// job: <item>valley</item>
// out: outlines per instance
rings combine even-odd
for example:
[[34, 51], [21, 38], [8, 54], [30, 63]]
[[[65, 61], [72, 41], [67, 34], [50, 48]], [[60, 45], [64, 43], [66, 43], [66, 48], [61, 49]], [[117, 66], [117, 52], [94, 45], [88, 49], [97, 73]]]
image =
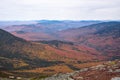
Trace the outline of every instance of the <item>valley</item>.
[[[55, 77], [54, 75], [51, 79], [50, 75], [51, 76], [56, 74], [58, 77], [64, 76], [64, 74], [68, 76], [67, 73], [73, 74], [71, 79], [67, 79], [68, 77], [63, 80], [92, 80], [95, 74], [97, 76], [102, 73], [102, 71], [98, 69], [94, 70], [96, 71], [91, 70], [87, 70], [87, 72], [82, 71], [84, 72], [79, 73], [79, 71], [85, 68], [89, 68], [91, 67], [105, 64], [104, 66], [105, 70], [103, 74], [109, 74], [108, 72], [108, 68], [105, 68], [106, 67], [111, 66], [109, 67], [115, 71], [114, 69], [119, 69], [120, 67], [119, 63], [120, 55], [120, 22], [118, 21], [110, 21], [106, 22], [102, 21], [50, 21], [44, 20], [42, 21], [37, 21], [27, 22], [27, 24], [22, 23], [16, 24], [8, 23], [13, 25], [5, 25], [0, 23], [2, 25], [0, 31], [0, 78], [8, 78], [12, 75], [13, 76], [25, 78], [25, 80], [32, 78], [31, 80], [39, 80], [39, 77], [43, 78], [47, 78], [44, 80], [61, 80], [53, 77]], [[119, 77], [120, 72], [116, 72], [115, 74], [109, 73], [114, 76], [112, 76], [107, 79], [104, 80], [109, 80], [113, 77]], [[78, 77], [80, 78], [80, 76], [84, 77], [85, 79], [81, 78], [81, 79], [77, 79]], [[114, 65], [118, 67], [119, 68], [113, 68]], [[85, 78], [89, 76], [89, 79]], [[98, 80], [95, 77], [94, 80]], [[77, 73], [74, 71], [78, 71]], [[75, 75], [72, 73], [76, 73]], [[91, 74], [89, 73], [92, 72]], [[86, 75], [89, 74], [91, 75]], [[38, 75], [40, 76], [35, 76]]]

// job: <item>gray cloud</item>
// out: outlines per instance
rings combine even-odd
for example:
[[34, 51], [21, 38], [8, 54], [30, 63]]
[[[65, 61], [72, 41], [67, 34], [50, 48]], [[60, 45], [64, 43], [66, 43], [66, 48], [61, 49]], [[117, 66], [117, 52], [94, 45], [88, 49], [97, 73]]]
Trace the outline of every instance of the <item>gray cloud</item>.
[[98, 20], [120, 20], [120, 14], [119, 16], [120, 6], [120, 0], [87, 0], [1, 0], [0, 7], [0, 20], [30, 20], [47, 19], [70, 20], [91, 20], [89, 19]]

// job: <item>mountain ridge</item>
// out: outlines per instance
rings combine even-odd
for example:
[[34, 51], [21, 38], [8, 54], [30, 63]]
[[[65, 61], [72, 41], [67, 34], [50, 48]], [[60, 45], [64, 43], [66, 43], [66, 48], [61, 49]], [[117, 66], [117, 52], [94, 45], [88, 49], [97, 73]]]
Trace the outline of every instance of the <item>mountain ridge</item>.
[[[120, 22], [104, 22], [106, 23], [102, 23], [86, 26], [88, 27], [82, 27], [80, 28], [63, 30], [56, 33], [56, 36], [59, 37], [58, 40], [48, 40], [44, 39], [39, 41], [30, 41], [19, 38], [8, 32], [0, 29], [0, 70], [4, 70], [6, 71], [10, 70], [12, 71], [16, 71], [16, 73], [21, 73], [22, 70], [24, 74], [26, 71], [32, 73], [34, 72], [55, 74], [56, 73], [63, 72], [61, 73], [70, 72], [76, 70], [81, 69], [82, 64], [86, 63], [86, 65], [92, 62], [95, 64], [100, 62], [102, 61], [106, 61], [111, 60], [120, 59], [120, 34], [119, 35], [120, 27]], [[20, 31], [21, 32], [18, 33], [23, 34], [25, 33]]]

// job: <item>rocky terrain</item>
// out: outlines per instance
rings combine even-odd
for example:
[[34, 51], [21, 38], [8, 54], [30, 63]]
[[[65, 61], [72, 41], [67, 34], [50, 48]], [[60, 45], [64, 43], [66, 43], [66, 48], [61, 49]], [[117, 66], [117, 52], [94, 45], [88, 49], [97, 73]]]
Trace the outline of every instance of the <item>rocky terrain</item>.
[[39, 77], [39, 76], [32, 78], [27, 78], [16, 76], [9, 75], [7, 78], [4, 78], [0, 77], [0, 80], [120, 80], [120, 60], [116, 60], [114, 61], [109, 61], [105, 62], [102, 64], [95, 66], [90, 67], [82, 68], [79, 70], [69, 73], [58, 73], [53, 75], [53, 76], [49, 77], [45, 78], [47, 77]]
[[61, 74], [56, 74], [51, 77], [49, 77], [41, 80], [120, 80], [120, 61], [109, 61], [109, 62], [99, 65], [90, 67], [88, 68], [84, 68], [78, 71], [72, 72], [73, 73]]

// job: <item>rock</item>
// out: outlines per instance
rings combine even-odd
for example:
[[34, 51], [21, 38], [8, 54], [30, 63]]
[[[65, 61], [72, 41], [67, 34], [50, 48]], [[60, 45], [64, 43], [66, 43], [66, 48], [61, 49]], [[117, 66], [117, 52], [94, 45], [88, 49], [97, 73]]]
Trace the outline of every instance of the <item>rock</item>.
[[9, 79], [14, 79], [16, 77], [12, 76], [9, 76]]
[[17, 80], [22, 80], [22, 77], [16, 77]]
[[82, 72], [88, 71], [89, 68], [84, 68], [79, 71]]
[[120, 72], [120, 69], [117, 69], [113, 72]]
[[80, 76], [75, 79], [77, 80], [83, 80], [84, 78]]
[[115, 77], [110, 80], [120, 80], [120, 77]]
[[108, 72], [113, 72], [113, 70], [111, 69], [109, 69]]
[[[120, 77], [115, 77], [120, 75], [120, 64], [118, 63], [116, 63], [112, 65], [105, 65], [105, 64], [89, 67], [91, 68], [84, 68], [78, 71], [73, 72], [71, 73], [61, 74], [63, 73], [59, 74], [56, 74], [50, 77], [43, 79], [44, 80], [92, 80], [93, 77], [94, 79], [95, 80], [102, 80], [107, 76], [110, 74], [112, 74], [112, 76], [109, 76], [109, 78], [107, 80], [110, 78], [112, 78], [109, 80], [120, 80]], [[101, 73], [103, 74], [105, 75], [101, 75]]]
[[66, 73], [68, 74], [57, 74], [53, 76], [43, 79], [44, 80], [73, 80], [70, 76], [70, 74]]

